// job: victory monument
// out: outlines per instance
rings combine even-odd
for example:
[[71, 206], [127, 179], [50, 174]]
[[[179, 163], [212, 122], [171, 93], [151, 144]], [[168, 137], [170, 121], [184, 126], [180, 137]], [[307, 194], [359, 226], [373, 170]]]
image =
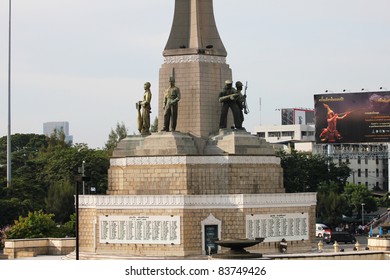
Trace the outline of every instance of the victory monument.
[[[263, 242], [250, 248], [252, 252], [277, 252], [280, 241], [284, 238], [287, 242], [290, 250], [309, 250], [315, 241], [315, 217], [316, 197], [315, 193], [302, 193], [286, 194], [283, 185], [283, 171], [272, 147], [264, 140], [252, 135], [243, 128], [235, 127], [230, 109], [226, 128], [220, 127], [221, 107], [219, 96], [227, 81], [233, 81], [232, 72], [226, 61], [227, 53], [218, 32], [214, 17], [212, 0], [176, 0], [172, 29], [163, 53], [164, 61], [160, 69], [158, 101], [159, 132], [129, 136], [121, 141], [113, 153], [108, 172], [109, 187], [106, 196], [79, 196], [79, 225], [80, 253], [115, 255], [138, 257], [189, 257], [218, 253], [223, 249], [214, 242], [218, 240], [264, 238]], [[168, 119], [166, 106], [176, 106], [170, 110]], [[169, 90], [173, 86], [178, 90]]]

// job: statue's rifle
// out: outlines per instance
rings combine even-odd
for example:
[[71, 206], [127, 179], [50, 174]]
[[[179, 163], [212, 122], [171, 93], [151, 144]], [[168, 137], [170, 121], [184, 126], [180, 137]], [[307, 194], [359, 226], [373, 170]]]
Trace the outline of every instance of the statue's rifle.
[[239, 96], [237, 93], [233, 93], [235, 94], [232, 94], [225, 96], [219, 98], [219, 102], [223, 102], [230, 99], [231, 100], [233, 100]]
[[248, 83], [247, 81], [244, 89], [244, 99], [243, 104], [244, 102], [243, 106], [244, 104], [244, 113], [247, 114], [249, 113], [249, 110], [246, 99], [247, 98], [247, 94], [246, 94], [248, 86], [247, 87]]

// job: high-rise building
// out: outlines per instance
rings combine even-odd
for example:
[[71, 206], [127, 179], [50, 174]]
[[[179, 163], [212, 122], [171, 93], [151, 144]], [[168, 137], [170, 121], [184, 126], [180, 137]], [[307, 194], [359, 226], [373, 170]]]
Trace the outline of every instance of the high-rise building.
[[72, 144], [73, 142], [73, 136], [71, 135], [69, 135], [69, 122], [65, 121], [60, 121], [58, 122], [47, 122], [43, 124], [43, 134], [45, 134], [47, 136], [51, 136], [54, 132], [55, 130], [64, 132], [65, 136], [65, 142]]

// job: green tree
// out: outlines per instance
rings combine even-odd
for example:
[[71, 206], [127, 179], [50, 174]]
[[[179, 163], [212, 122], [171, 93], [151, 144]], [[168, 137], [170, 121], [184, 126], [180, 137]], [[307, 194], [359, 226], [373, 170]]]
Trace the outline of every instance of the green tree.
[[47, 197], [45, 201], [46, 203], [46, 212], [55, 214], [55, 221], [59, 223], [64, 223], [69, 220], [70, 216], [75, 212], [74, 201], [75, 190], [75, 186], [68, 181], [57, 181], [52, 184], [49, 188]]
[[109, 135], [108, 140], [105, 145], [106, 149], [110, 152], [110, 155], [119, 142], [121, 140], [127, 137], [127, 130], [123, 122], [121, 123], [118, 122], [115, 129], [111, 129], [111, 131]]
[[321, 155], [308, 153], [298, 152], [295, 149], [289, 154], [283, 151], [278, 153], [281, 158], [281, 165], [283, 169], [284, 179], [284, 186], [287, 192], [291, 193], [298, 192], [316, 192], [322, 184], [333, 182], [339, 187], [339, 191], [341, 191], [351, 171], [347, 165], [338, 166], [330, 159]]
[[20, 216], [18, 220], [16, 220], [14, 224], [10, 229], [7, 234], [9, 239], [30, 238], [55, 237], [57, 237], [57, 227], [53, 219], [54, 214], [46, 214], [41, 211], [36, 211], [32, 212], [29, 212], [27, 217]]
[[348, 216], [352, 216], [356, 212], [360, 217], [361, 215], [362, 207], [362, 203], [365, 203], [364, 208], [365, 212], [369, 213], [377, 210], [377, 204], [371, 192], [366, 185], [359, 184], [355, 184], [347, 183], [344, 190], [343, 196], [348, 206]]
[[150, 131], [153, 132], [158, 132], [158, 119], [156, 116], [155, 118], [152, 125], [151, 124], [151, 128]]
[[317, 220], [318, 220], [332, 227], [338, 225], [342, 221], [342, 217], [348, 210], [347, 204], [345, 199], [343, 195], [339, 193], [339, 187], [334, 183], [330, 183], [329, 185], [321, 186], [318, 191], [317, 196], [317, 208], [316, 206]]
[[[49, 137], [44, 135], [28, 134], [20, 134], [12, 135], [12, 183], [10, 188], [0, 187], [0, 227], [8, 225], [20, 216], [25, 216], [30, 211], [37, 211], [43, 209], [47, 211], [58, 208], [54, 198], [59, 198], [67, 193], [70, 197], [70, 188], [66, 191], [61, 189], [59, 186], [75, 187], [75, 175], [77, 175], [83, 161], [85, 161], [85, 175], [90, 177], [91, 181], [86, 184], [86, 194], [89, 194], [90, 186], [96, 189], [96, 194], [105, 194], [107, 187], [107, 171], [109, 167], [109, 153], [105, 150], [97, 150], [89, 149], [86, 144], [77, 144], [72, 146], [65, 142], [62, 133], [54, 133]], [[0, 139], [0, 166], [1, 182], [6, 183], [6, 136]], [[69, 209], [74, 208], [74, 200], [72, 197], [72, 201], [66, 199], [62, 200], [64, 209]], [[69, 211], [66, 213], [56, 213], [56, 219], [63, 222], [69, 218]]]

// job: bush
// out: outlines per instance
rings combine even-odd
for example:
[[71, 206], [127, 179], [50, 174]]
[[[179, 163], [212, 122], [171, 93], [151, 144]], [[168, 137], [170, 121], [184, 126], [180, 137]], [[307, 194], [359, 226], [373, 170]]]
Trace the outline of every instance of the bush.
[[0, 249], [3, 249], [4, 247], [5, 240], [8, 238], [8, 233], [10, 229], [10, 226], [7, 226], [3, 228], [0, 228]]
[[13, 226], [8, 226], [0, 230], [0, 240], [4, 241], [6, 239], [16, 239], [39, 238], [54, 238], [75, 237], [75, 231], [76, 215], [72, 214], [69, 221], [62, 226], [55, 223], [54, 219], [55, 215], [53, 214], [46, 214], [41, 211], [29, 212], [27, 217], [21, 217], [16, 221], [15, 221]]
[[45, 214], [42, 210], [38, 210], [40, 211], [29, 212], [27, 217], [20, 217], [15, 222], [8, 232], [8, 238], [11, 239], [33, 238], [54, 237], [58, 237], [58, 230], [56, 224], [54, 220], [54, 214]]
[[63, 226], [59, 228], [61, 237], [75, 237], [76, 235], [75, 226], [76, 228], [76, 215], [75, 213], [70, 216], [70, 221], [66, 222]]

